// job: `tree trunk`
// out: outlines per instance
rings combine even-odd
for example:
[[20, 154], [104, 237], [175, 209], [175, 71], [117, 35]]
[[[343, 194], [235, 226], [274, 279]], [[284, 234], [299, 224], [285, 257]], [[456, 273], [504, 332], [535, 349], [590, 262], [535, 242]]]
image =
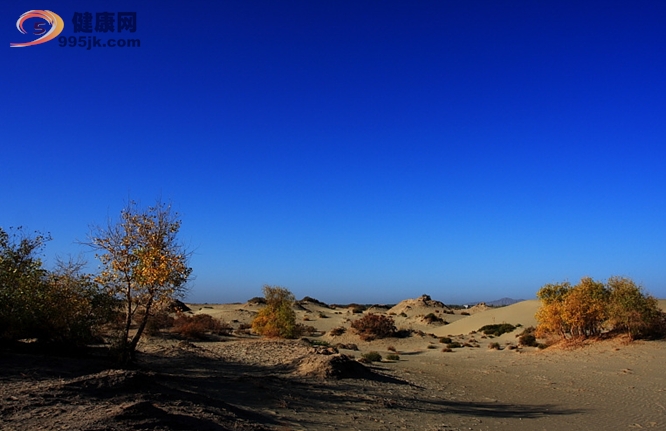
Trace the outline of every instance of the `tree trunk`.
[[134, 336], [129, 344], [128, 348], [128, 352], [132, 361], [135, 359], [135, 351], [141, 336], [147, 324], [149, 318], [153, 300], [153, 296], [151, 296], [148, 301], [145, 307], [145, 312]]

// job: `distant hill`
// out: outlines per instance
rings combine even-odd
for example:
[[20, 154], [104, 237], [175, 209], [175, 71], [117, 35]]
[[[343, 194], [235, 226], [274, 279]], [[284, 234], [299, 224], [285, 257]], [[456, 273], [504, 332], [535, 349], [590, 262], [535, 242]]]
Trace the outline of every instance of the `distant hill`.
[[486, 305], [496, 307], [506, 306], [514, 304], [520, 302], [525, 301], [522, 299], [514, 299], [505, 297], [500, 299], [488, 302], [486, 302]]

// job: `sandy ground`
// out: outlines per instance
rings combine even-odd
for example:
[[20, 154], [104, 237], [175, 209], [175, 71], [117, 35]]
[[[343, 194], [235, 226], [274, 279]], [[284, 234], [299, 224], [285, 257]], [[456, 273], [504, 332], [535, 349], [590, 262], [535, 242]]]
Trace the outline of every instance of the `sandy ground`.
[[[338, 355], [330, 355], [299, 340], [281, 341], [265, 340], [240, 333], [216, 341], [192, 342], [161, 338], [148, 339], [140, 345], [139, 367], [134, 370], [113, 370], [103, 358], [69, 358], [0, 351], [0, 430], [136, 430], [232, 430], [236, 429], [301, 430], [595, 430], [666, 429], [666, 341], [637, 341], [608, 340], [573, 349], [508, 348], [517, 345], [516, 332], [491, 339], [471, 332], [488, 323], [532, 324], [538, 302], [529, 301], [498, 309], [475, 310], [468, 317], [420, 298], [398, 304], [403, 310], [382, 308], [372, 310], [394, 315], [397, 326], [422, 331], [407, 338], [363, 342], [349, 330], [338, 338], [328, 334], [331, 328], [345, 326], [362, 315], [347, 309], [334, 309], [308, 302], [296, 311], [300, 321], [327, 333], [309, 338], [332, 343], [356, 344], [358, 350], [339, 350], [344, 354], [357, 356], [373, 350], [386, 356], [394, 347], [401, 359], [370, 364], [371, 374], [357, 368], [348, 369], [348, 379], [325, 378], [321, 372]], [[244, 304], [192, 306], [195, 313], [210, 313], [238, 327], [249, 322], [260, 306]], [[476, 345], [443, 352], [438, 337], [450, 335], [458, 341]], [[421, 317], [431, 311], [451, 322], [446, 325], [425, 323]], [[498, 351], [486, 348], [490, 342], [499, 342], [504, 348]]]

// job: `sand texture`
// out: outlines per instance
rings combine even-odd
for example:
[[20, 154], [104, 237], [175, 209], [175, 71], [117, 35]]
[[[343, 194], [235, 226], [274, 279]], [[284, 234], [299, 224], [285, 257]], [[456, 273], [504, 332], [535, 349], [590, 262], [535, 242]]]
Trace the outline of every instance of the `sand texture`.
[[[185, 341], [166, 337], [148, 338], [141, 345], [137, 369], [127, 370], [114, 369], [102, 358], [69, 358], [0, 351], [0, 430], [186, 430], [578, 430], [666, 429], [666, 341], [606, 340], [575, 348], [551, 348], [543, 350], [518, 346], [516, 335], [520, 330], [493, 339], [474, 332], [487, 323], [532, 324], [538, 302], [527, 301], [507, 307], [478, 310], [468, 316], [447, 314], [450, 310], [441, 303], [424, 304], [417, 299], [401, 310], [377, 307], [371, 311], [394, 315], [399, 326], [416, 330], [410, 337], [363, 341], [349, 329], [350, 322], [362, 316], [350, 309], [334, 309], [323, 304], [301, 303], [297, 311], [298, 320], [328, 333], [307, 338], [346, 346], [338, 351], [299, 340], [267, 340], [249, 335], [240, 326], [248, 323], [261, 306], [246, 304], [190, 305], [195, 313], [208, 313], [232, 323], [236, 334], [213, 341]], [[401, 359], [363, 365], [356, 361], [364, 352], [377, 351], [385, 357], [394, 350]], [[422, 315], [438, 310], [451, 324], [423, 323]], [[444, 352], [439, 337], [446, 336], [469, 346]], [[348, 328], [341, 336], [331, 336], [327, 331], [340, 326]], [[489, 343], [500, 342], [502, 350], [490, 350]]]

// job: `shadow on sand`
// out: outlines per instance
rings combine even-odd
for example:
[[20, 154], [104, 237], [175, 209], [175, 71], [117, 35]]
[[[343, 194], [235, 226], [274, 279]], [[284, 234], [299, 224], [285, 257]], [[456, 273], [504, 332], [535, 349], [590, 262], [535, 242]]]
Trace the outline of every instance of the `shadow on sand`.
[[[50, 406], [75, 416], [77, 406], [89, 406], [102, 414], [86, 418], [86, 429], [92, 431], [111, 429], [120, 431], [133, 429], [196, 430], [259, 430], [293, 426], [314, 429], [333, 426], [343, 429], [348, 425], [363, 428], [363, 418], [392, 416], [417, 418], [424, 414], [527, 419], [549, 416], [580, 414], [581, 410], [562, 409], [552, 405], [521, 405], [496, 402], [467, 402], [435, 398], [425, 389], [390, 375], [374, 367], [359, 378], [328, 380], [299, 377], [288, 367], [266, 367], [235, 363], [189, 353], [170, 357], [142, 354], [139, 358], [139, 370], [109, 370], [102, 362], [83, 359], [38, 357], [11, 354], [1, 357], [0, 383], [12, 382], [15, 394], [10, 402], [19, 403], [23, 416], [32, 409], [41, 413]], [[3, 393], [0, 402], [1, 419], [10, 423], [13, 419], [10, 403]], [[52, 382], [41, 388], [31, 389], [28, 381], [24, 391], [16, 389], [23, 379], [31, 381]], [[36, 424], [27, 421], [25, 428], [19, 426], [14, 429], [27, 429]]]

